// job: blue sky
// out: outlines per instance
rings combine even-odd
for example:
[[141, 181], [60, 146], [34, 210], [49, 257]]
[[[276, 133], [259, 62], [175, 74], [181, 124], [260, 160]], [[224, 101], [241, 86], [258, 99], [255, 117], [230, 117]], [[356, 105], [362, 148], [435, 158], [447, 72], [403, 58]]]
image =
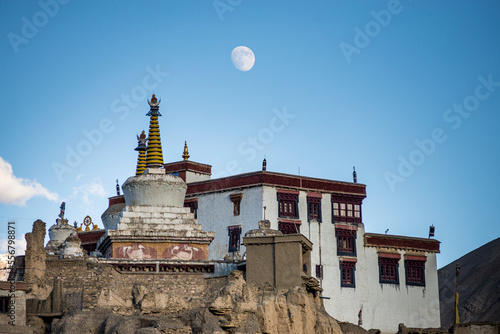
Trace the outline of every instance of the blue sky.
[[[15, 221], [18, 238], [30, 230], [34, 220], [41, 218], [50, 227], [58, 216], [60, 201], [66, 201], [66, 218], [81, 223], [88, 213], [101, 226], [100, 216], [107, 206], [107, 197], [115, 194], [115, 179], [122, 183], [135, 172], [137, 134], [148, 128], [146, 97], [154, 93], [162, 99], [160, 125], [165, 163], [180, 160], [185, 139], [193, 161], [212, 164], [214, 177], [258, 170], [265, 155], [269, 170], [337, 180], [352, 181], [352, 166], [356, 166], [359, 182], [367, 185], [367, 197], [363, 204], [363, 219], [368, 232], [427, 237], [429, 224], [436, 225], [436, 238], [442, 242], [437, 265], [442, 266], [500, 235], [498, 192], [500, 177], [495, 170], [499, 163], [500, 51], [500, 1], [467, 2], [402, 1], [272, 1], [222, 0], [199, 2], [175, 1], [0, 1], [1, 115], [0, 176], [0, 240], [7, 237], [7, 221]], [[231, 63], [231, 50], [240, 44], [252, 49], [257, 60], [249, 72], [238, 71]], [[283, 126], [272, 126], [278, 114]]]

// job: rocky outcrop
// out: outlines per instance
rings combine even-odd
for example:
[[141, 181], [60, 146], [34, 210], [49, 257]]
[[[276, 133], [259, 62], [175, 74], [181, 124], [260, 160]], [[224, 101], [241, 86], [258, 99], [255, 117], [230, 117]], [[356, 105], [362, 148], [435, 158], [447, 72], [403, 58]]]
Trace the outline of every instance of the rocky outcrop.
[[27, 244], [25, 259], [24, 280], [28, 285], [27, 295], [27, 299], [33, 299], [46, 300], [49, 296], [52, 290], [52, 282], [47, 283], [45, 279], [46, 265], [46, 252], [44, 246], [44, 241], [46, 230], [46, 224], [41, 220], [36, 220], [33, 225], [32, 232], [26, 234], [25, 237]]
[[[180, 299], [175, 299], [175, 296], [150, 291], [147, 286], [139, 283], [132, 286], [130, 299], [117, 301], [131, 303], [136, 310], [133, 314], [119, 315], [113, 312], [113, 304], [118, 296], [112, 291], [103, 291], [99, 299], [99, 307], [92, 311], [67, 314], [53, 323], [51, 332], [55, 334], [92, 333], [116, 334], [169, 333], [270, 333], [323, 333], [342, 334], [338, 323], [326, 313], [319, 298], [308, 292], [302, 287], [277, 291], [270, 287], [262, 288], [246, 284], [242, 272], [236, 271], [231, 273], [228, 281], [214, 301], [204, 306], [196, 306]], [[176, 305], [176, 312], [170, 312], [171, 305]]]
[[247, 285], [242, 276], [241, 272], [236, 271], [231, 273], [228, 285], [222, 289], [220, 296], [208, 307], [211, 313], [218, 317], [220, 327], [225, 330], [236, 328], [241, 332], [262, 333], [341, 333], [340, 328], [335, 320], [328, 315], [322, 306], [319, 297], [314, 297], [306, 292], [302, 286], [287, 290], [276, 291], [272, 288], [263, 288]]

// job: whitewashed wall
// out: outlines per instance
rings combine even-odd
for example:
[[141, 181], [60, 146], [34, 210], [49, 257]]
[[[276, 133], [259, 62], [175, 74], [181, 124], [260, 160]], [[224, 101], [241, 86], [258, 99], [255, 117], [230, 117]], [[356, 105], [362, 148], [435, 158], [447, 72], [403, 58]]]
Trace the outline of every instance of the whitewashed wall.
[[[229, 240], [228, 231], [228, 226], [238, 225], [242, 225], [241, 241], [247, 231], [258, 228], [258, 223], [262, 218], [262, 197], [263, 191], [262, 187], [253, 187], [240, 190], [211, 193], [198, 196], [198, 223], [202, 225], [204, 231], [216, 232], [215, 237], [209, 248], [209, 258], [213, 260], [222, 260], [228, 253]], [[237, 193], [244, 193], [240, 205], [240, 216], [233, 216], [233, 203], [230, 199], [230, 195]], [[240, 251], [242, 256], [245, 252], [245, 248], [242, 244]]]
[[190, 183], [194, 182], [205, 181], [210, 179], [210, 175], [204, 174], [206, 173], [202, 173], [191, 171], [187, 171], [186, 174], [186, 183]]

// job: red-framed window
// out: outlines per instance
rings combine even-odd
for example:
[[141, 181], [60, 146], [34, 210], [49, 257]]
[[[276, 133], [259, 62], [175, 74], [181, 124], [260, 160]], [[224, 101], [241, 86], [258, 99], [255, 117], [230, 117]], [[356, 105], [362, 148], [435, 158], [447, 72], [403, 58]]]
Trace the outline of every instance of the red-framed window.
[[361, 223], [362, 221], [361, 206], [362, 202], [362, 198], [353, 196], [342, 196], [332, 195], [332, 204], [333, 222], [348, 222]]
[[195, 220], [197, 217], [198, 201], [197, 197], [196, 199], [190, 199], [185, 201], [184, 203], [184, 207], [189, 207], [192, 214], [193, 212]]
[[307, 198], [308, 212], [308, 220], [316, 220], [320, 222], [321, 222], [321, 194], [318, 195], [320, 196], [309, 196], [309, 194]]
[[405, 260], [406, 282], [407, 285], [425, 286], [425, 260], [409, 260]]
[[399, 259], [397, 256], [387, 257], [382, 256], [384, 255], [379, 255], [379, 282], [382, 283], [399, 284], [399, 277], [398, 273], [399, 265]]
[[356, 247], [355, 243], [356, 239], [356, 235], [357, 229], [351, 229], [338, 227], [336, 228], [337, 246], [337, 255], [345, 255], [356, 256]]
[[277, 195], [279, 204], [279, 217], [284, 218], [298, 218], [298, 192], [280, 192], [279, 190]]
[[291, 222], [279, 221], [278, 226], [279, 231], [280, 231], [284, 234], [296, 234], [300, 233], [300, 229], [301, 223], [300, 221], [293, 221]]
[[231, 194], [230, 197], [231, 202], [232, 200], [233, 206], [233, 216], [239, 216], [240, 214], [240, 206], [243, 195], [242, 193], [239, 193], [235, 194]]
[[229, 243], [228, 252], [236, 252], [240, 250], [241, 228], [242, 230], [241, 225], [237, 225], [233, 226], [229, 226], [228, 229]]
[[341, 287], [355, 287], [355, 266], [356, 262], [354, 261], [348, 261], [342, 260], [338, 263], [340, 263], [341, 277]]

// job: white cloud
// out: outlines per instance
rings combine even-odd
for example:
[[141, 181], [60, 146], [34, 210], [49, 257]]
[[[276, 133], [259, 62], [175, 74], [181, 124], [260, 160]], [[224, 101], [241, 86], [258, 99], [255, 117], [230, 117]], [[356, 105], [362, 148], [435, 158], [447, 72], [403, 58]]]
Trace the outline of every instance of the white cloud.
[[83, 204], [87, 207], [87, 210], [92, 210], [94, 202], [95, 197], [101, 198], [105, 198], [107, 195], [100, 178], [96, 177], [89, 183], [77, 187], [73, 187], [73, 191], [71, 197], [72, 198], [76, 198], [81, 200]]
[[[23, 234], [19, 237], [18, 235], [18, 239], [14, 239], [14, 243], [12, 244], [11, 242], [11, 247], [15, 247], [15, 255], [17, 256], [26, 254], [25, 253], [26, 248], [26, 244], [25, 235]], [[3, 238], [5, 239], [0, 239], [0, 254], [7, 253], [9, 250], [8, 245], [9, 247], [9, 239], [7, 238]]]
[[29, 199], [36, 196], [40, 196], [52, 201], [58, 201], [58, 194], [51, 192], [35, 180], [30, 180], [16, 177], [13, 172], [12, 166], [1, 157], [0, 158], [0, 203], [24, 206]]

